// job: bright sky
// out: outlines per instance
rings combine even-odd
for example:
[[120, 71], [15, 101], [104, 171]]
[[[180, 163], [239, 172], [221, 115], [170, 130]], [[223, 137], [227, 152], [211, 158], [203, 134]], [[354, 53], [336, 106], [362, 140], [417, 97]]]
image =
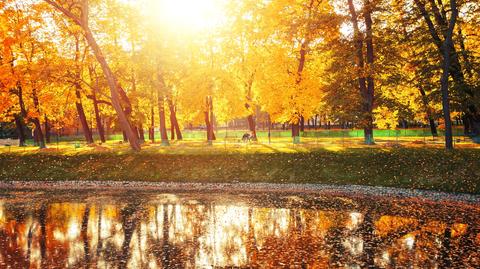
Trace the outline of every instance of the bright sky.
[[221, 25], [225, 19], [225, 16], [222, 7], [225, 0], [146, 0], [145, 10], [146, 14], [156, 22], [164, 25], [168, 25], [170, 29], [187, 30], [205, 30], [215, 28]]

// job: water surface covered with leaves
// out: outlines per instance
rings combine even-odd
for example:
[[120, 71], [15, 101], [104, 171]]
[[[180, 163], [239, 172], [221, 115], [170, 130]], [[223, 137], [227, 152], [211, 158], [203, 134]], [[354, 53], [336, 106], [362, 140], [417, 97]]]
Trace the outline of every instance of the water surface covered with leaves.
[[222, 268], [365, 268], [369, 267], [388, 268], [480, 268], [480, 205], [473, 203], [446, 201], [429, 201], [418, 198], [395, 198], [340, 194], [254, 193], [247, 194], [200, 192], [188, 192], [164, 193], [156, 191], [74, 191], [62, 190], [52, 191], [0, 190], [0, 268]]

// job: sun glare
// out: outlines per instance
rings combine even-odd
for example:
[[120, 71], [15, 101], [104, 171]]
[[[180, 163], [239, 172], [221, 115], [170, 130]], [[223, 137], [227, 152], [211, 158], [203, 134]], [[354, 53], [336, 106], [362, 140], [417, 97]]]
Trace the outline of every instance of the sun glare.
[[200, 30], [206, 30], [215, 28], [221, 25], [225, 17], [222, 8], [222, 0], [150, 0], [148, 6], [151, 17], [153, 19], [157, 22], [167, 26], [171, 29], [180, 30], [189, 30], [193, 31]]

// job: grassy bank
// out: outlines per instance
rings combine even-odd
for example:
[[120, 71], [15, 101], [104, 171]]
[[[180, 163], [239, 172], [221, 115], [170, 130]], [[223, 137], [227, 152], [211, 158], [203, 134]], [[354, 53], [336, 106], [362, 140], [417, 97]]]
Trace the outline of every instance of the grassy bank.
[[0, 180], [124, 180], [198, 182], [255, 182], [355, 184], [439, 190], [449, 192], [480, 193], [480, 149], [463, 149], [447, 152], [441, 149], [425, 148], [392, 148], [388, 149], [374, 148], [352, 148], [338, 151], [317, 149], [305, 152], [286, 153], [282, 152], [272, 153], [231, 153], [219, 151], [207, 154], [203, 153], [188, 153], [166, 154], [155, 152], [81, 152], [66, 154], [52, 152], [0, 153]]

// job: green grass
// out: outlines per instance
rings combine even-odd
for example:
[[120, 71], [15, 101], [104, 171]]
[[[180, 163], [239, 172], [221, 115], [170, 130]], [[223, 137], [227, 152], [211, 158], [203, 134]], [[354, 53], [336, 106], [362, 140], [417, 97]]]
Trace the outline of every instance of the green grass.
[[95, 151], [65, 151], [53, 152], [31, 151], [0, 154], [0, 180], [106, 180], [155, 181], [184, 182], [252, 182], [299, 183], [357, 184], [375, 186], [387, 186], [480, 194], [480, 149], [460, 149], [450, 152], [435, 148], [385, 148], [377, 147], [371, 148], [315, 149], [299, 148], [289, 150], [262, 151], [234, 150], [224, 151], [220, 145], [210, 147], [201, 147], [195, 150], [182, 150], [181, 145], [169, 152], [169, 148], [156, 147], [148, 148], [137, 154], [127, 149], [101, 152]]
[[[359, 138], [363, 137], [363, 129], [316, 129], [318, 130], [308, 129], [304, 132], [301, 133], [302, 137], [317, 138], [343, 138], [341, 137]], [[374, 137], [392, 138], [401, 137], [413, 137], [422, 138], [426, 137], [430, 138], [432, 136], [429, 128], [411, 128], [409, 129], [383, 130], [379, 129], [374, 129]], [[241, 139], [242, 135], [249, 131], [245, 130], [225, 129], [224, 128], [216, 130], [216, 135], [218, 139], [223, 139], [224, 137]], [[206, 130], [184, 130], [182, 132], [184, 139], [197, 140], [206, 140]], [[271, 138], [291, 138], [291, 130], [271, 130]], [[83, 135], [73, 135], [69, 136], [62, 136], [58, 138], [60, 142], [69, 141], [84, 141], [85, 139]], [[108, 139], [111, 140], [118, 141], [123, 139], [122, 134], [117, 133], [108, 135]], [[257, 130], [257, 136], [260, 138], [268, 138], [268, 131], [264, 130]], [[455, 127], [453, 130], [455, 136], [459, 137], [463, 135], [463, 128]], [[157, 129], [155, 135], [156, 140], [160, 140], [160, 135]], [[444, 131], [440, 129], [438, 131], [440, 137], [444, 136]], [[56, 141], [57, 137], [53, 135], [51, 138], [52, 142]], [[97, 141], [99, 140], [99, 136], [95, 134], [93, 138]], [[29, 144], [33, 144], [33, 140], [28, 140]], [[148, 136], [147, 132], [144, 136]]]

